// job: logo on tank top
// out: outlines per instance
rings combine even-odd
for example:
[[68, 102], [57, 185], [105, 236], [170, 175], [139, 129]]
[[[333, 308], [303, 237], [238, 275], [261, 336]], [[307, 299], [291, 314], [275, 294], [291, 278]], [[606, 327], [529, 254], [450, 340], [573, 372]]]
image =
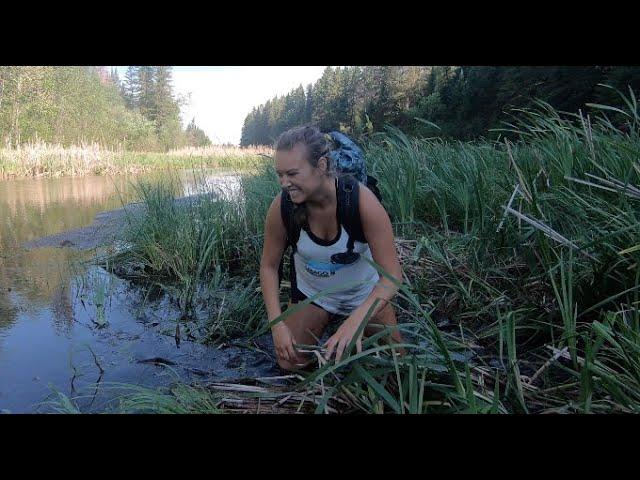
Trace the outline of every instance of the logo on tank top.
[[347, 265], [329, 263], [310, 260], [305, 263], [305, 268], [307, 272], [314, 276], [323, 278], [327, 278], [335, 274], [337, 271], [346, 266]]

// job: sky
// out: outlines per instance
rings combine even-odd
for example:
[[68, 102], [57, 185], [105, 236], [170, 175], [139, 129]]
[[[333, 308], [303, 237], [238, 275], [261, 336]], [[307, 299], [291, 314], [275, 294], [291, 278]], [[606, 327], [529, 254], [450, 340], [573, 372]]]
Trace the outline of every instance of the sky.
[[[190, 95], [190, 102], [181, 109], [182, 122], [185, 127], [194, 117], [196, 125], [204, 131], [214, 144], [230, 143], [239, 145], [242, 127], [245, 119], [252, 109], [274, 97], [285, 94], [296, 88], [301, 84], [305, 87], [310, 83], [315, 83], [321, 76], [325, 66], [173, 66], [173, 88], [174, 94]], [[127, 66], [117, 66], [119, 78], [123, 81]]]

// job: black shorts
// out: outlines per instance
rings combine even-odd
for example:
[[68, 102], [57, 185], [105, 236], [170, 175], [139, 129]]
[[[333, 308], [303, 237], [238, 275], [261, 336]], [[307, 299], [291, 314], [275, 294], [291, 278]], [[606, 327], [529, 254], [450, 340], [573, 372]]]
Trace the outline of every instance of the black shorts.
[[[294, 304], [308, 299], [308, 297], [295, 286], [291, 290], [291, 303]], [[347, 317], [344, 315], [327, 312], [329, 314], [329, 318], [331, 322], [342, 319]], [[311, 304], [325, 311], [327, 311], [323, 307], [318, 304], [312, 301]]]
[[[291, 303], [297, 303], [308, 299], [309, 298], [296, 287], [298, 286], [292, 286], [291, 291]], [[314, 302], [310, 303], [324, 310], [324, 308]]]

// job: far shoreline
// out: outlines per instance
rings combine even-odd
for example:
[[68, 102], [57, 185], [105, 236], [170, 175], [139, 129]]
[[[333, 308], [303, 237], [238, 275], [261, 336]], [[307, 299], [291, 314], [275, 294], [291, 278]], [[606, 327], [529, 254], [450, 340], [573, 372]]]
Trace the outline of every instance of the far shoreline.
[[196, 148], [191, 147], [165, 152], [142, 152], [104, 149], [96, 144], [84, 146], [71, 146], [67, 147], [42, 143], [26, 145], [15, 148], [0, 149], [0, 182], [26, 178], [57, 178], [70, 176], [139, 174], [164, 169], [198, 169], [202, 168], [248, 170], [262, 165], [271, 154], [271, 147], [246, 147], [216, 146]]

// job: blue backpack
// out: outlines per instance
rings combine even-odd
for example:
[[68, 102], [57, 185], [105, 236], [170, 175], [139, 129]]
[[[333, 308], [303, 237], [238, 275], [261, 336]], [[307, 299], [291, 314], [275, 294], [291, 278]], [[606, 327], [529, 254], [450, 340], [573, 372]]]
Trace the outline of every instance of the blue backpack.
[[360, 182], [365, 184], [367, 183], [366, 164], [363, 152], [358, 145], [345, 135], [339, 132], [329, 132], [328, 136], [337, 147], [329, 152], [327, 155], [333, 162], [339, 175], [350, 175]]
[[377, 185], [379, 181], [366, 173], [366, 166], [364, 153], [360, 147], [347, 136], [339, 132], [334, 131], [328, 134], [337, 147], [329, 152], [327, 156], [333, 161], [339, 176], [344, 177], [348, 175], [354, 178], [361, 183], [365, 184], [376, 196], [381, 203], [382, 201], [382, 195]]

